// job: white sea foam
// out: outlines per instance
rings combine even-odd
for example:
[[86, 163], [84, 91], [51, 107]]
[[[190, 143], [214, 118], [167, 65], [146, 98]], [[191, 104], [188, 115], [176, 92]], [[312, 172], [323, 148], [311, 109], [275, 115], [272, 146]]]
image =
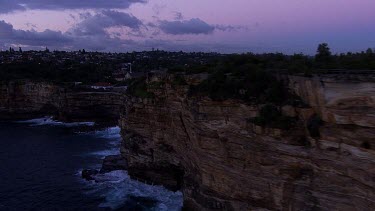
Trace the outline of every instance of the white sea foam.
[[121, 130], [120, 127], [116, 126], [117, 127], [112, 127], [106, 128], [102, 130], [93, 131], [85, 132], [78, 132], [78, 134], [89, 135], [91, 135], [100, 138], [108, 139], [117, 140], [121, 139], [121, 135], [120, 134]]
[[121, 139], [121, 135], [120, 134], [121, 130], [120, 127], [116, 126], [117, 127], [112, 127], [104, 129], [104, 130], [97, 131], [96, 130], [94, 134], [99, 137], [109, 139]]
[[59, 126], [68, 127], [87, 126], [93, 126], [96, 124], [93, 122], [80, 122], [66, 123], [54, 120], [53, 117], [44, 117], [42, 118], [38, 118], [29, 120], [21, 121], [17, 121], [17, 123], [23, 123], [28, 124], [31, 126]]
[[95, 176], [97, 183], [87, 183], [95, 189], [85, 192], [88, 194], [92, 194], [99, 195], [105, 198], [104, 202], [100, 204], [100, 207], [107, 208], [116, 209], [120, 208], [124, 205], [127, 200], [131, 200], [131, 197], [139, 197], [151, 199], [156, 201], [156, 205], [152, 210], [164, 211], [169, 210], [176, 211], [181, 209], [183, 201], [181, 192], [173, 192], [168, 190], [161, 186], [157, 186], [149, 185], [130, 179], [130, 178], [126, 171], [114, 171], [112, 172]]
[[[88, 187], [85, 192], [85, 194], [98, 196], [104, 198], [104, 200], [99, 206], [103, 208], [109, 208], [113, 210], [126, 206], [126, 201], [135, 199], [131, 197], [139, 197], [149, 199], [156, 201], [155, 207], [150, 210], [165, 211], [174, 211], [181, 210], [183, 199], [181, 192], [173, 192], [168, 190], [161, 186], [148, 185], [131, 179], [126, 171], [120, 171], [122, 170], [103, 174], [94, 175], [96, 182], [85, 182]], [[92, 135], [99, 138], [108, 139], [108, 148], [104, 150], [90, 153], [90, 155], [98, 156], [103, 158], [106, 156], [119, 154], [119, 148], [121, 142], [120, 127], [112, 127], [97, 131], [83, 133], [86, 135]]]
[[120, 153], [119, 149], [117, 148], [111, 148], [113, 149], [104, 150], [90, 153], [88, 154], [93, 155], [99, 157], [103, 159], [107, 156], [114, 155], [119, 155]]
[[120, 127], [116, 126], [117, 127], [112, 127], [101, 130], [88, 132], [82, 132], [78, 134], [85, 135], [89, 135], [108, 140], [107, 145], [108, 143], [108, 148], [104, 150], [93, 152], [88, 154], [90, 155], [99, 156], [97, 157], [103, 158], [110, 155], [116, 155], [120, 154], [121, 135], [120, 134], [121, 130]]

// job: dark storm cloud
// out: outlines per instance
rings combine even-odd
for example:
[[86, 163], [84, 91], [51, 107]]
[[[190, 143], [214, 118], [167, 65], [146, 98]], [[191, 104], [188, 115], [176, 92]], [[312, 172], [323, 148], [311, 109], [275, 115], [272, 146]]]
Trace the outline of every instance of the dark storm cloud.
[[55, 10], [74, 9], [122, 9], [129, 8], [130, 5], [134, 3], [146, 3], [148, 0], [0, 0], [0, 13], [5, 13], [14, 11], [18, 10], [35, 9]]
[[245, 30], [249, 30], [249, 28], [245, 26], [241, 26], [225, 25], [215, 25], [215, 29], [222, 31], [232, 31]]
[[107, 29], [110, 28], [121, 28], [125, 27], [131, 31], [138, 32], [143, 24], [141, 20], [132, 15], [127, 13], [110, 10], [104, 10], [99, 13], [92, 15], [88, 13], [80, 14], [80, 16], [83, 20], [71, 28], [66, 34], [71, 37], [75, 40], [75, 45], [71, 47], [74, 49], [81, 48], [98, 51], [113, 50], [119, 51], [123, 50], [124, 46], [132, 43], [131, 40], [125, 40], [118, 38], [121, 35], [117, 32], [108, 32]]
[[0, 21], [0, 41], [3, 43], [34, 46], [43, 46], [50, 45], [52, 46], [66, 44], [72, 42], [73, 40], [65, 35], [59, 31], [46, 30], [42, 32], [38, 32], [34, 30], [20, 30], [14, 29], [12, 25], [3, 21]]
[[[1, 48], [12, 46], [25, 46], [25, 49], [39, 48], [46, 46], [51, 49], [75, 50], [84, 48], [93, 51], [126, 51], [150, 49], [154, 47], [167, 50], [203, 50], [202, 48], [187, 41], [171, 40], [163, 40], [162, 33], [175, 35], [192, 34], [190, 35], [211, 34], [216, 30], [228, 31], [235, 30], [235, 27], [220, 25], [212, 25], [205, 22], [198, 18], [194, 18], [189, 20], [183, 20], [182, 14], [176, 15], [176, 18], [181, 20], [150, 22], [143, 23], [141, 20], [131, 14], [114, 10], [101, 10], [94, 12], [84, 12], [71, 16], [77, 22], [72, 27], [65, 32], [56, 31], [48, 29], [42, 32], [36, 31], [34, 26], [28, 25], [32, 30], [16, 29], [10, 24], [0, 20], [0, 44]], [[154, 37], [160, 35], [161, 37]]]
[[215, 30], [224, 31], [235, 31], [243, 29], [247, 29], [248, 28], [242, 26], [222, 25], [213, 25], [209, 24], [198, 18], [194, 18], [189, 20], [181, 20], [183, 17], [181, 13], [176, 13], [176, 16], [174, 21], [167, 21], [165, 20], [160, 22], [159, 28], [165, 33], [168, 34], [176, 35], [191, 34], [195, 35], [202, 34], [210, 34], [214, 32]]
[[0, 0], [0, 13], [6, 13], [11, 12], [17, 10], [22, 11], [20, 10], [24, 10], [26, 9], [22, 6], [18, 4], [11, 0]]
[[93, 15], [89, 13], [80, 14], [80, 18], [83, 20], [64, 33], [60, 32], [61, 31], [46, 30], [42, 32], [38, 32], [34, 30], [26, 30], [16, 29], [10, 24], [0, 20], [0, 43], [10, 45], [25, 45], [31, 47], [49, 46], [52, 50], [53, 48], [76, 49], [84, 48], [92, 50], [96, 50], [100, 51], [112, 49], [119, 49], [126, 44], [130, 44], [130, 40], [123, 40], [115, 36], [110, 35], [116, 35], [116, 32], [110, 32], [106, 29], [113, 27], [126, 27], [133, 32], [137, 32], [143, 24], [140, 20], [130, 14], [126, 13], [109, 10], [105, 10]]
[[25, 46], [31, 49], [39, 49], [44, 46], [45, 46], [51, 49], [56, 49], [75, 50], [84, 48], [89, 50], [96, 51], [104, 51], [115, 50], [119, 51], [126, 44], [130, 42], [126, 40], [122, 40], [118, 38], [112, 38], [106, 35], [97, 35], [83, 36], [66, 33], [62, 33], [58, 31], [46, 30], [42, 32], [38, 32], [31, 30], [15, 30], [12, 25], [0, 21], [0, 47], [5, 48], [11, 46]]
[[167, 21], [165, 20], [160, 22], [160, 29], [165, 33], [174, 35], [191, 34], [212, 34], [215, 29], [215, 27], [205, 22], [198, 18], [192, 18], [194, 19], [186, 20]]
[[25, 49], [39, 49], [44, 46], [48, 47], [50, 49], [56, 49], [73, 50], [84, 49], [92, 51], [115, 51], [120, 52], [138, 50], [148, 50], [152, 48], [156, 48], [173, 51], [177, 50], [190, 51], [227, 51], [231, 47], [222, 44], [213, 46], [208, 44], [198, 43], [192, 43], [185, 40], [175, 41], [159, 39], [145, 39], [141, 41], [137, 41], [129, 39], [121, 39], [116, 37], [112, 37], [107, 34], [91, 34], [89, 35], [75, 34], [71, 32], [63, 33], [58, 31], [46, 30], [42, 32], [38, 32], [34, 30], [20, 30], [14, 29], [12, 25], [3, 21], [0, 21], [0, 48], [7, 48], [10, 46], [21, 46]]
[[107, 10], [102, 12], [103, 15], [108, 17], [109, 18], [113, 21], [113, 26], [126, 26], [130, 28], [136, 29], [140, 27], [142, 24], [142, 23], [139, 19], [134, 16], [127, 13], [119, 12], [111, 10]]
[[134, 16], [127, 13], [119, 12], [110, 10], [106, 10], [94, 15], [88, 14], [84, 14], [80, 15], [84, 20], [79, 23], [70, 30], [70, 34], [71, 33], [78, 36], [86, 36], [95, 35], [95, 36], [102, 35], [107, 35], [106, 29], [112, 27], [127, 27], [133, 30], [139, 29], [143, 22]]
[[13, 27], [12, 25], [7, 23], [4, 21], [0, 21], [0, 37], [4, 39], [5, 37], [5, 39], [11, 37], [13, 32]]

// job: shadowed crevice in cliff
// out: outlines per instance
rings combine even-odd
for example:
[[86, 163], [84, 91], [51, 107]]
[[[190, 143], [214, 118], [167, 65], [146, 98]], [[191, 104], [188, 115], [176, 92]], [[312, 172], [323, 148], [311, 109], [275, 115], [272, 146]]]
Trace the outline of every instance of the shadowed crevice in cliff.
[[39, 111], [41, 114], [45, 114], [51, 116], [58, 116], [59, 110], [57, 106], [56, 106], [52, 104], [48, 103], [44, 105], [43, 105]]
[[320, 117], [316, 114], [314, 114], [308, 119], [307, 124], [307, 128], [309, 132], [310, 136], [317, 139], [321, 137], [319, 128], [323, 125], [323, 122]]
[[183, 183], [184, 171], [180, 167], [172, 165], [166, 165], [164, 166], [144, 166], [130, 167], [128, 168], [129, 174], [131, 178], [148, 184], [157, 185], [162, 185], [168, 189], [173, 191], [177, 191], [181, 190]]
[[113, 114], [113, 113], [112, 109], [116, 106], [112, 106], [110, 105], [108, 106], [104, 105], [99, 104], [95, 105], [91, 105], [87, 106], [85, 105], [80, 105], [70, 110], [67, 110], [63, 109], [60, 113], [59, 115], [62, 120], [70, 122], [81, 121], [86, 121], [105, 122], [113, 125], [117, 125], [116, 124], [118, 120], [118, 115]]
[[174, 191], [182, 190], [181, 189], [183, 185], [184, 171], [182, 167], [168, 162], [161, 157], [160, 156], [164, 154], [174, 154], [175, 152], [172, 146], [167, 144], [161, 143], [158, 144], [153, 148], [146, 150], [150, 147], [147, 147], [149, 142], [139, 135], [133, 132], [123, 130], [122, 133], [123, 139], [122, 148], [122, 152], [127, 151], [123, 154], [127, 161], [129, 176], [133, 179], [144, 182], [148, 184], [159, 185], [163, 185], [168, 189]]

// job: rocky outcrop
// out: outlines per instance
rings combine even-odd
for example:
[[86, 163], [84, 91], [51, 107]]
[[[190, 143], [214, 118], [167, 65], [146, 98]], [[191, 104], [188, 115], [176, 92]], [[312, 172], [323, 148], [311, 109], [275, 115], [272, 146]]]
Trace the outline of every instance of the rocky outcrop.
[[83, 170], [81, 174], [82, 178], [88, 181], [95, 180], [95, 176], [99, 173], [99, 171], [94, 169], [87, 169]]
[[375, 88], [375, 75], [368, 74], [364, 75], [350, 74], [352, 75], [326, 75], [319, 77], [317, 76], [310, 78], [294, 76], [288, 76], [290, 88], [315, 110], [322, 118], [326, 122], [341, 125], [353, 125], [375, 128], [375, 96], [374, 92]]
[[349, 75], [326, 75], [322, 77], [317, 76], [309, 78], [294, 76], [288, 76], [290, 88], [302, 98], [307, 103], [311, 106], [314, 111], [323, 121], [325, 125], [320, 131], [321, 139], [348, 144], [356, 147], [375, 148], [375, 75], [369, 74], [364, 75], [360, 74], [351, 74]]
[[59, 88], [51, 83], [33, 82], [17, 81], [19, 82], [14, 81], [12, 82], [4, 82], [0, 83], [0, 109], [1, 119], [11, 118], [26, 118], [33, 117], [45, 114], [51, 114], [55, 113], [57, 109], [55, 105], [58, 94]]
[[[254, 125], [249, 119], [258, 115], [261, 105], [250, 105], [239, 101], [231, 100], [216, 102], [206, 98], [188, 97], [188, 86], [174, 84], [169, 75], [158, 88], [154, 86], [148, 90], [156, 95], [154, 99], [142, 99], [133, 97], [128, 100], [120, 122], [124, 141], [121, 148], [122, 156], [128, 161], [128, 170], [131, 177], [157, 184], [162, 184], [172, 189], [182, 189], [184, 196], [184, 208], [191, 210], [375, 210], [375, 157], [374, 106], [375, 86], [372, 76], [357, 78], [348, 77], [339, 79], [332, 76], [317, 76], [311, 77], [285, 76], [281, 77], [288, 85], [292, 91], [301, 97], [307, 106], [301, 107], [287, 105], [282, 108], [284, 115], [297, 118], [297, 124], [288, 129], [267, 128]], [[186, 78], [188, 83], [192, 81]]]
[[15, 81], [11, 82], [4, 82], [0, 83], [0, 119], [10, 119], [39, 117], [45, 115], [50, 115], [64, 121], [86, 121], [109, 122], [117, 123], [124, 100], [123, 94], [121, 92], [86, 90], [79, 89], [65, 85], [58, 85], [51, 83], [43, 82], [21, 81]]
[[112, 171], [121, 170], [126, 170], [128, 169], [127, 162], [121, 155], [109, 155], [111, 156], [106, 156], [103, 161], [102, 167], [100, 171], [100, 173], [107, 173]]

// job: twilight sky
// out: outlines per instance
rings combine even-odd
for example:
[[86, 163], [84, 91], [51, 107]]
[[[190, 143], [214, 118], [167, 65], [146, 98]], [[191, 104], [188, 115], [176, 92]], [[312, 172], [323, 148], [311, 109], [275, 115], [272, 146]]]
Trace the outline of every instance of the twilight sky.
[[10, 46], [16, 47], [20, 46], [26, 49], [39, 49], [47, 47], [51, 49], [71, 50], [82, 49], [98, 51], [114, 51], [123, 52], [137, 50], [150, 50], [154, 48], [177, 51], [215, 51], [228, 53], [235, 52], [267, 52], [302, 53], [313, 54], [318, 44], [322, 42], [328, 42], [334, 52], [359, 51], [369, 48], [375, 48], [375, 0], [369, 0], [0, 0], [0, 49], [6, 49]]

